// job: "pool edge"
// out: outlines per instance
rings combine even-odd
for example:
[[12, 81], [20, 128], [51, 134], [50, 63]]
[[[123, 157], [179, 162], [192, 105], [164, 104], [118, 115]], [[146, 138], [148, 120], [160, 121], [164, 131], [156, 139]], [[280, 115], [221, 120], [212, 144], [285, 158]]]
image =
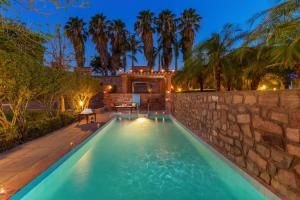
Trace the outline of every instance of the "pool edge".
[[185, 130], [195, 138], [195, 139], [203, 144], [214, 153], [227, 164], [232, 168], [235, 170], [248, 181], [259, 191], [268, 199], [273, 200], [279, 200], [284, 198], [273, 192], [272, 192], [271, 188], [262, 182], [256, 179], [258, 178], [251, 176], [251, 172], [250, 174], [246, 169], [240, 167], [233, 162], [227, 158], [212, 145], [203, 139], [201, 138], [191, 130], [189, 129], [185, 126], [172, 115], [170, 114], [169, 116], [172, 121], [179, 126]]
[[8, 199], [11, 200], [16, 200], [20, 199], [25, 196], [28, 192], [38, 184], [45, 178], [51, 174], [52, 173], [69, 158], [75, 153], [84, 145], [100, 132], [114, 121], [116, 120], [113, 116], [111, 119], [106, 122], [101, 127], [96, 130], [90, 135], [83, 140], [76, 146], [72, 149], [67, 152], [58, 159], [55, 161], [48, 167], [30, 181], [25, 185], [14, 193], [9, 196]]

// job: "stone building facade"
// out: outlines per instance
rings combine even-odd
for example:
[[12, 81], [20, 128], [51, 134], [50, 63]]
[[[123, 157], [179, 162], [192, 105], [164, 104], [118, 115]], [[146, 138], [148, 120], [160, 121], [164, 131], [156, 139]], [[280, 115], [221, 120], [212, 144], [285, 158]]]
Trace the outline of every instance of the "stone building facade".
[[287, 199], [300, 199], [300, 90], [284, 90], [282, 91], [252, 91], [209, 93], [178, 93], [172, 94], [167, 106], [177, 120], [178, 120], [200, 137], [209, 143], [229, 159], [272, 190], [278, 193], [283, 197]]

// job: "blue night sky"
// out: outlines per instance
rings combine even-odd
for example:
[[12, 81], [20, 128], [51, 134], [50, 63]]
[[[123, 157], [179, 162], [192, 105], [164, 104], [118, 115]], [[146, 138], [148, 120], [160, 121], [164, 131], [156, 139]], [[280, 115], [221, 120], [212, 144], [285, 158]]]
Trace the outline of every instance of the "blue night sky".
[[[50, 13], [50, 15], [43, 14], [16, 7], [8, 12], [7, 16], [14, 18], [18, 18], [23, 22], [33, 29], [52, 33], [56, 24], [60, 24], [64, 25], [68, 18], [76, 16], [83, 18], [85, 22], [88, 22], [91, 17], [97, 13], [103, 13], [110, 19], [122, 19], [126, 24], [128, 31], [129, 29], [132, 33], [137, 14], [144, 9], [150, 9], [157, 15], [162, 9], [169, 9], [178, 15], [186, 8], [195, 8], [203, 19], [201, 23], [201, 28], [197, 35], [196, 42], [197, 43], [209, 37], [211, 33], [220, 31], [224, 24], [229, 23], [227, 22], [238, 24], [244, 29], [248, 29], [249, 25], [246, 23], [248, 19], [258, 12], [275, 5], [276, 0], [87, 0], [89, 4], [88, 8], [70, 7], [65, 10], [56, 8], [52, 4], [46, 3], [39, 3], [40, 6]], [[97, 54], [93, 45], [89, 39], [86, 44], [86, 64], [88, 67], [91, 57]], [[142, 65], [146, 64], [143, 55], [138, 55], [138, 64]], [[179, 63], [182, 63], [181, 57]]]

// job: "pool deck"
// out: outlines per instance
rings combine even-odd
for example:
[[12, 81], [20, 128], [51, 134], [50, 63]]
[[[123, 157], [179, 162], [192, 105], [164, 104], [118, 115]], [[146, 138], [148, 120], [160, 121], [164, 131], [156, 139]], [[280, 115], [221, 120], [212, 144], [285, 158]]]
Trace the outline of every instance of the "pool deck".
[[5, 189], [5, 194], [0, 196], [1, 200], [7, 199], [15, 193], [54, 163], [65, 154], [82, 142], [85, 139], [98, 129], [98, 123], [101, 126], [112, 118], [112, 113], [97, 114], [97, 123], [90, 124], [86, 124], [85, 120], [82, 120], [80, 124], [76, 123], [70, 125], [40, 138], [26, 143], [1, 154], [0, 155], [0, 189]]

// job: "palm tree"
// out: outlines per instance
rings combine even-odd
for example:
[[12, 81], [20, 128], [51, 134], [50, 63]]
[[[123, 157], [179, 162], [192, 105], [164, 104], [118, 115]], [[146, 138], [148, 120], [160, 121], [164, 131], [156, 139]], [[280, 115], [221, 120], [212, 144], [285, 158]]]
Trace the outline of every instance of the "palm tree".
[[89, 26], [89, 32], [92, 38], [92, 40], [95, 44], [100, 57], [99, 57], [102, 68], [104, 68], [108, 66], [109, 58], [108, 48], [109, 34], [109, 23], [110, 23], [103, 14], [98, 14], [94, 16], [91, 19]]
[[209, 73], [209, 70], [205, 61], [205, 55], [203, 50], [201, 46], [200, 46], [194, 50], [193, 55], [189, 57], [186, 61], [186, 63], [182, 71], [178, 71], [178, 72], [174, 78], [175, 83], [180, 85], [184, 85], [187, 87], [192, 85], [193, 86], [198, 85], [200, 89], [200, 91], [204, 91], [205, 78], [206, 78]]
[[175, 71], [178, 71], [178, 60], [180, 48], [180, 41], [178, 41], [177, 34], [175, 34], [174, 41], [174, 51], [175, 67]]
[[138, 13], [140, 14], [137, 16], [137, 21], [135, 24], [135, 30], [138, 35], [140, 35], [144, 45], [144, 54], [148, 63], [148, 67], [152, 70], [154, 65], [154, 53], [153, 36], [154, 32], [155, 34], [154, 23], [154, 13], [149, 10], [145, 10]]
[[[126, 63], [124, 63], [124, 57], [127, 55], [124, 55], [124, 49], [127, 47], [125, 47], [127, 44], [127, 31], [125, 28], [125, 24], [123, 21], [119, 20], [114, 20], [111, 22], [110, 29], [111, 46], [112, 54], [111, 60], [112, 68], [112, 74], [116, 74], [116, 71], [121, 67], [127, 67], [123, 65], [125, 64], [126, 66]], [[126, 57], [125, 59], [126, 62]]]
[[239, 38], [237, 34], [240, 30], [235, 26], [231, 24], [228, 24], [223, 27], [223, 30], [219, 33], [213, 33], [210, 38], [201, 45], [203, 49], [207, 52], [208, 64], [213, 70], [214, 72], [215, 83], [215, 87], [217, 91], [220, 91], [221, 87], [221, 78], [222, 64], [227, 55], [233, 50], [233, 46], [237, 39]]
[[132, 68], [134, 66], [136, 61], [137, 61], [136, 54], [141, 52], [142, 50], [142, 46], [140, 41], [138, 40], [137, 39], [135, 34], [131, 34], [129, 37], [129, 49], [131, 53], [130, 57], [131, 59], [131, 64]]
[[181, 15], [181, 17], [179, 19], [179, 28], [181, 36], [181, 41], [183, 57], [184, 61], [187, 59], [192, 50], [194, 42], [196, 32], [199, 30], [200, 26], [199, 24], [200, 24], [202, 18], [198, 15], [195, 9], [189, 8], [191, 9], [185, 9]]
[[75, 53], [75, 57], [77, 64], [78, 67], [84, 67], [85, 59], [85, 49], [84, 42], [86, 41], [87, 37], [87, 33], [85, 30], [85, 24], [82, 19], [80, 19], [77, 17], [70, 17], [64, 28], [65, 28], [65, 33], [66, 35], [70, 40], [72, 42]]
[[176, 18], [175, 20], [176, 15], [169, 10], [163, 10], [159, 15], [157, 19], [156, 20], [157, 32], [159, 33], [162, 44], [163, 50], [163, 56], [164, 64], [163, 68], [168, 71], [169, 69], [169, 65], [171, 64], [172, 60], [172, 46], [174, 42], [177, 27], [176, 26]]

